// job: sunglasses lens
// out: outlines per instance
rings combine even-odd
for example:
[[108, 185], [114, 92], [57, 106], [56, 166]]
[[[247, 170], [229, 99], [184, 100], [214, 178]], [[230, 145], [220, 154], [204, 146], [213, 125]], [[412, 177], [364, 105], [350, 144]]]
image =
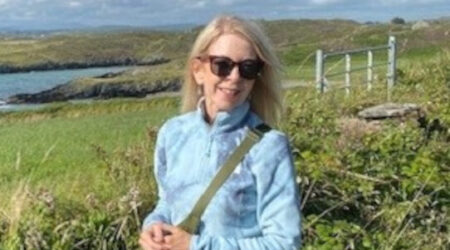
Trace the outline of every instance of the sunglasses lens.
[[211, 71], [215, 74], [221, 77], [224, 77], [229, 75], [232, 70], [234, 66], [232, 61], [231, 60], [227, 58], [220, 57], [218, 58], [213, 58], [211, 61]]
[[225, 77], [229, 75], [233, 69], [235, 65], [238, 65], [239, 71], [240, 76], [246, 79], [251, 80], [255, 79], [258, 75], [262, 68], [263, 64], [258, 60], [245, 60], [238, 63], [232, 62], [234, 61], [227, 57], [218, 57], [210, 56], [210, 62], [211, 72], [216, 75], [220, 77]]
[[243, 78], [250, 79], [255, 79], [258, 75], [261, 69], [261, 65], [258, 61], [254, 60], [245, 60], [239, 64], [239, 70], [240, 74]]

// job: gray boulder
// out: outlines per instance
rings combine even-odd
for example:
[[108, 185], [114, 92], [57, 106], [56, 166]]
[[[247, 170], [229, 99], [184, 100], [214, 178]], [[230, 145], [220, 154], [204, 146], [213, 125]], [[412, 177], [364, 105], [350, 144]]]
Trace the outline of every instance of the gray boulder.
[[418, 105], [410, 103], [401, 104], [395, 103], [386, 103], [383, 104], [367, 108], [359, 112], [358, 113], [358, 117], [371, 120], [376, 119], [396, 118], [400, 118], [411, 115], [417, 115], [417, 117], [421, 116], [422, 112], [420, 107]]
[[430, 27], [430, 24], [428, 22], [421, 20], [419, 21], [418, 21], [410, 28], [413, 30], [417, 30], [426, 28]]

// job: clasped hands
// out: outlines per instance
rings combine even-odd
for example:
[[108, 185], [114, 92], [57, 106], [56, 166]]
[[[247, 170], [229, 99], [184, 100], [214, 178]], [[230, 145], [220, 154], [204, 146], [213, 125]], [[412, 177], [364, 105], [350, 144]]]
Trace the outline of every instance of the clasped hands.
[[153, 224], [147, 229], [143, 231], [140, 235], [139, 243], [143, 250], [188, 250], [189, 248], [191, 237], [192, 235], [178, 227], [167, 224], [160, 222], [156, 222], [158, 223]]

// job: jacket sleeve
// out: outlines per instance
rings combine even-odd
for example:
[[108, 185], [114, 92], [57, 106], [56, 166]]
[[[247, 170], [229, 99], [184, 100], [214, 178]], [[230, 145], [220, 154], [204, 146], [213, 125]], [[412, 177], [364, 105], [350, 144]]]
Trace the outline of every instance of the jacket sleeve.
[[255, 162], [255, 175], [257, 184], [257, 213], [259, 225], [262, 231], [261, 236], [249, 238], [228, 238], [202, 234], [198, 235], [194, 235], [191, 239], [190, 250], [223, 250], [227, 249], [256, 250], [260, 250], [264, 249], [271, 250], [298, 249], [300, 246], [300, 239], [301, 231], [300, 222], [299, 197], [296, 182], [296, 177], [290, 148], [286, 137], [280, 137], [276, 141], [276, 145], [272, 145], [258, 154], [260, 158], [266, 158], [262, 161]]
[[159, 199], [155, 208], [144, 220], [142, 227], [144, 231], [147, 227], [156, 222], [163, 222], [171, 225], [170, 216], [170, 211], [168, 206], [166, 202], [166, 192], [164, 182], [164, 178], [166, 174], [167, 170], [167, 166], [165, 144], [164, 136], [165, 132], [165, 126], [162, 126], [158, 133], [157, 139], [155, 147], [154, 158], [154, 173], [158, 188], [158, 197]]

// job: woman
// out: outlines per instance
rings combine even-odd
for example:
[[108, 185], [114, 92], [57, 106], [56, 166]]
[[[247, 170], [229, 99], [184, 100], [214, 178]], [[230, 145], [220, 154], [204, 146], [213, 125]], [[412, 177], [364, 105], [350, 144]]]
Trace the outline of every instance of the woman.
[[155, 174], [159, 190], [159, 201], [153, 212], [145, 219], [139, 242], [144, 249], [166, 249], [177, 250], [194, 249], [209, 250], [232, 249], [297, 249], [300, 244], [300, 222], [299, 201], [292, 159], [287, 138], [280, 132], [273, 129], [265, 134], [259, 142], [253, 146], [231, 175], [216, 193], [201, 217], [198, 233], [191, 235], [177, 226], [189, 213], [196, 202], [227, 158], [243, 139], [249, 129], [264, 123], [274, 126], [278, 120], [281, 109], [281, 91], [278, 79], [279, 63], [266, 37], [255, 23], [231, 16], [220, 16], [211, 21], [198, 36], [188, 60], [183, 91], [183, 114], [166, 122], [159, 131], [155, 153]]

